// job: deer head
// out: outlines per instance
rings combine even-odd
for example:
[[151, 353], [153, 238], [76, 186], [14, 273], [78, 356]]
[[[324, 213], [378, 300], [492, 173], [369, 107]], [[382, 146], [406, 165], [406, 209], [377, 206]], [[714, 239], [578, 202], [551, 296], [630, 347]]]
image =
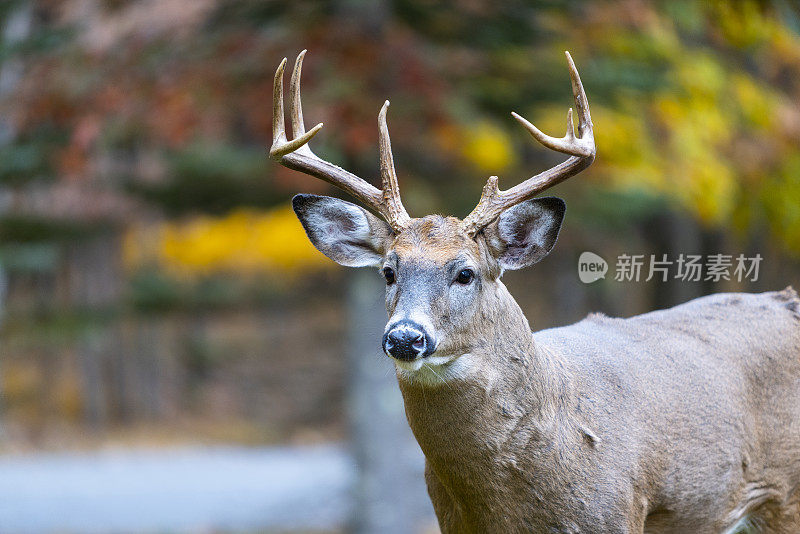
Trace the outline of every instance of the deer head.
[[[377, 266], [386, 281], [386, 305], [389, 316], [382, 347], [403, 373], [414, 373], [423, 366], [445, 366], [486, 344], [486, 324], [509, 321], [499, 310], [511, 298], [500, 280], [503, 270], [524, 268], [544, 258], [555, 244], [565, 212], [565, 203], [557, 198], [534, 198], [537, 194], [590, 166], [596, 152], [587, 98], [571, 56], [566, 54], [578, 116], [578, 133], [574, 131], [572, 109], [568, 111], [567, 132], [563, 138], [551, 138], [515, 112], [511, 114], [544, 146], [569, 155], [565, 161], [505, 191], [498, 190], [497, 176], [488, 179], [476, 208], [464, 219], [434, 215], [411, 219], [401, 202], [386, 120], [387, 100], [378, 115], [382, 188], [378, 190], [366, 181], [316, 156], [307, 144], [322, 127], [321, 123], [306, 132], [300, 99], [300, 79], [304, 50], [297, 58], [291, 78], [289, 102], [293, 138], [288, 140], [284, 129], [283, 80], [286, 59], [278, 66], [274, 83], [273, 143], [269, 156], [285, 166], [320, 178], [346, 191], [369, 209], [335, 198], [311, 195], [296, 195], [292, 204], [310, 240], [321, 252], [341, 265], [352, 267]], [[524, 328], [531, 332], [520, 312]]]

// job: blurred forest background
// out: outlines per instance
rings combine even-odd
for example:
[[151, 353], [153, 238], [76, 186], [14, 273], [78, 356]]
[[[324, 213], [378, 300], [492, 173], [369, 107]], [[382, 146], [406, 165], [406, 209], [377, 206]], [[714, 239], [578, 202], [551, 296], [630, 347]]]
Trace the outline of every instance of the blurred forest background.
[[[565, 225], [554, 253], [537, 267], [505, 276], [535, 329], [573, 322], [592, 310], [625, 316], [675, 304], [709, 292], [775, 290], [800, 282], [800, 5], [795, 0], [671, 2], [353, 0], [291, 2], [252, 0], [5, 0], [0, 7], [0, 451], [8, 453], [201, 443], [262, 446], [346, 441], [359, 426], [348, 421], [348, 391], [356, 380], [348, 357], [359, 313], [356, 295], [364, 283], [380, 297], [380, 277], [369, 271], [370, 282], [333, 264], [310, 246], [288, 203], [296, 192], [340, 195], [326, 184], [270, 162], [272, 77], [280, 60], [307, 48], [302, 89], [307, 124], [326, 123], [311, 145], [319, 155], [365, 177], [378, 178], [377, 111], [390, 98], [389, 125], [404, 202], [412, 216], [436, 212], [463, 216], [476, 204], [487, 176], [497, 174], [504, 189], [561, 160], [537, 144], [508, 115], [516, 110], [551, 135], [563, 135], [567, 107], [573, 105], [563, 50], [570, 50], [586, 86], [599, 152], [592, 168], [553, 190], [569, 204]], [[612, 276], [588, 286], [577, 277], [577, 257], [588, 249], [612, 263], [619, 254], [760, 254], [764, 259], [756, 282], [617, 282]], [[377, 357], [385, 375], [391, 380], [391, 364]]]

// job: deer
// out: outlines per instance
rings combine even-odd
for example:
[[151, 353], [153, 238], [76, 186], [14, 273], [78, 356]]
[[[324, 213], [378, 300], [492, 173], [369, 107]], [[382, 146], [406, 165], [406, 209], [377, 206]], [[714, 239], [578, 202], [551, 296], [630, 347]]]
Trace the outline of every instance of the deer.
[[290, 80], [289, 103], [292, 137], [287, 139], [284, 122], [283, 83], [285, 57], [274, 77], [272, 159], [289, 168], [321, 179], [352, 195], [361, 205], [332, 197], [302, 194], [293, 197], [292, 206], [313, 246], [343, 267], [376, 267], [385, 280], [388, 322], [380, 344], [394, 365], [409, 425], [425, 457], [425, 481], [442, 533], [734, 533], [748, 529], [776, 533], [800, 533], [800, 300], [792, 288], [759, 294], [725, 293], [704, 296], [669, 309], [618, 319], [595, 313], [573, 325], [533, 332], [523, 312], [500, 279], [504, 271], [525, 268], [542, 260], [554, 248], [565, 213], [564, 200], [538, 194], [589, 167], [596, 155], [593, 126], [584, 87], [569, 52], [566, 56], [577, 114], [577, 133], [570, 107], [565, 137], [549, 137], [520, 115], [511, 114], [541, 145], [568, 156], [563, 162], [504, 191], [495, 176], [488, 179], [475, 209], [463, 219], [439, 215], [411, 218], [401, 202], [386, 119], [388, 100], [378, 114], [381, 189], [314, 154], [308, 144], [323, 126], [305, 130], [300, 93], [303, 52], [298, 55]]

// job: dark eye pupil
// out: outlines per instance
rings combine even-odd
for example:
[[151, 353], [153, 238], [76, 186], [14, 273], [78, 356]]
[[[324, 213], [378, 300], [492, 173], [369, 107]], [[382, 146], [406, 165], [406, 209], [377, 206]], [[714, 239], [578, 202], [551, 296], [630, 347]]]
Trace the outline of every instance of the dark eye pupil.
[[470, 282], [473, 278], [474, 274], [470, 269], [464, 269], [458, 274], [457, 281], [462, 284], [466, 284]]
[[392, 284], [395, 280], [395, 274], [392, 268], [387, 267], [383, 269], [383, 273], [384, 277], [386, 280], [387, 284]]

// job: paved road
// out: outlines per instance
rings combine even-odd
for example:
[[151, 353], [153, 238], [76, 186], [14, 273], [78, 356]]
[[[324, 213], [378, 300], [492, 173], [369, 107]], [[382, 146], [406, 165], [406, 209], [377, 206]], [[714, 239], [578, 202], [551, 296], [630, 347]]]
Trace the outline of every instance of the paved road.
[[117, 532], [162, 532], [313, 529], [344, 525], [351, 510], [351, 489], [355, 480], [355, 463], [342, 446], [289, 449], [203, 448], [168, 450], [99, 452], [88, 454], [61, 454], [0, 457], [0, 533], [38, 534], [54, 532], [96, 533]]

